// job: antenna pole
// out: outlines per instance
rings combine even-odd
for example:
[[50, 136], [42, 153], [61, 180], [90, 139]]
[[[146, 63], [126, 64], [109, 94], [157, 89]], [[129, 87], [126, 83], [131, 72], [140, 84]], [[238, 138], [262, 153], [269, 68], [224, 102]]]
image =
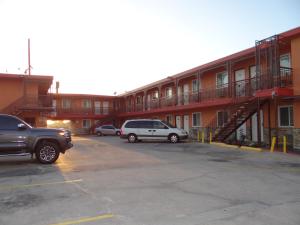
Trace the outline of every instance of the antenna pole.
[[30, 54], [30, 40], [28, 37], [28, 74], [31, 75], [31, 69]]

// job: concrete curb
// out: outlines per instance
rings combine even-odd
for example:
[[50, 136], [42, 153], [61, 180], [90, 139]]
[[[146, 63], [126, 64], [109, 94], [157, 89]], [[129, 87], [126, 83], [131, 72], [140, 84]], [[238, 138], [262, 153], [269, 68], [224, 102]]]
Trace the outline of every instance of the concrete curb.
[[247, 150], [259, 152], [261, 152], [264, 150], [261, 148], [247, 146], [243, 146], [231, 145], [223, 143], [211, 142], [212, 145], [220, 146], [221, 147], [232, 148], [236, 149]]

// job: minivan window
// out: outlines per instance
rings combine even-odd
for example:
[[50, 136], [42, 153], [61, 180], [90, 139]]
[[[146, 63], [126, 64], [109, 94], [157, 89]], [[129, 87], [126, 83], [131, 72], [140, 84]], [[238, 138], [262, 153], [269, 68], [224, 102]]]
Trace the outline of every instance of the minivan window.
[[161, 121], [169, 127], [171, 128], [175, 128], [177, 127], [173, 125], [166, 121]]
[[130, 121], [126, 123], [125, 128], [137, 128], [138, 126], [138, 125], [137, 121]]
[[154, 125], [153, 128], [158, 129], [168, 129], [168, 127], [162, 123], [158, 121], [154, 121]]
[[138, 128], [148, 129], [152, 129], [153, 127], [153, 121], [149, 121], [145, 120], [146, 121], [138, 121]]

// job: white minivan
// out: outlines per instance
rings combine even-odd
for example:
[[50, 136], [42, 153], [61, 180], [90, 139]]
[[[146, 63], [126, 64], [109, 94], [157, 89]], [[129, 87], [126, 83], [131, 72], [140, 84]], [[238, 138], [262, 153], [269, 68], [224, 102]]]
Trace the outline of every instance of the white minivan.
[[122, 125], [121, 129], [121, 133], [120, 137], [128, 140], [128, 142], [133, 143], [139, 140], [168, 140], [172, 143], [176, 143], [180, 140], [186, 139], [188, 138], [188, 134], [185, 130], [177, 128], [166, 122], [160, 120], [154, 119], [137, 119], [133, 120], [128, 120]]

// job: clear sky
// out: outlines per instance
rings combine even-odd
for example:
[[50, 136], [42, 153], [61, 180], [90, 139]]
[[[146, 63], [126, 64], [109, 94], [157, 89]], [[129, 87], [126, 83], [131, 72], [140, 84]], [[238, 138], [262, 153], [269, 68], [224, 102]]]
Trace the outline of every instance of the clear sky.
[[255, 41], [300, 26], [300, 0], [255, 0], [249, 1], [239, 0], [205, 0], [88, 0], [0, 0], [0, 73], [24, 73], [27, 67], [27, 38], [31, 38], [31, 54], [32, 74], [43, 75], [53, 75], [55, 80], [60, 81], [60, 92], [69, 93], [82, 93], [111, 95], [115, 92], [119, 94], [197, 66], [244, 49], [253, 46]]

